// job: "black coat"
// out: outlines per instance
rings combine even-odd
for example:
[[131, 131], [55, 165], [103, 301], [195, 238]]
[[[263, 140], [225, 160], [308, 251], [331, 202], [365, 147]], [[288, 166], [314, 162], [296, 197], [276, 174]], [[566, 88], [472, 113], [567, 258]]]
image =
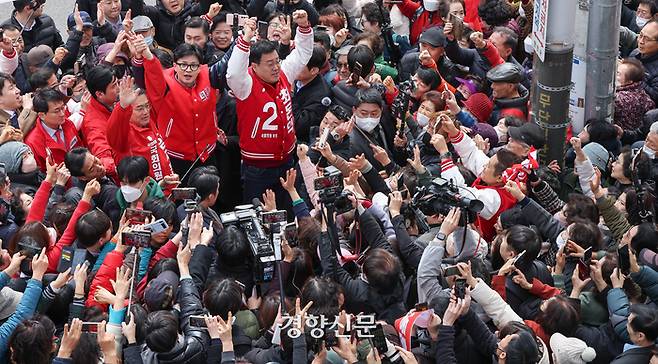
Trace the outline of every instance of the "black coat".
[[303, 87], [299, 88], [295, 85], [295, 92], [292, 98], [292, 106], [295, 123], [295, 130], [298, 141], [304, 143], [308, 143], [310, 139], [310, 128], [313, 126], [319, 126], [322, 119], [328, 110], [328, 106], [322, 105], [322, 100], [331, 95], [331, 91], [320, 75], [318, 75], [313, 80]]
[[654, 102], [658, 102], [658, 53], [645, 57], [642, 56], [637, 49], [632, 52], [630, 56], [639, 59], [642, 63], [645, 69], [645, 91], [647, 92]]
[[[22, 36], [25, 44], [24, 53], [27, 54], [33, 47], [44, 44], [48, 46], [54, 50], [58, 47], [64, 44], [62, 38], [58, 29], [57, 29], [53, 19], [49, 16], [44, 14], [36, 19], [31, 29], [22, 31]], [[22, 26], [15, 17], [15, 10], [12, 14], [11, 18], [4, 22], [2, 25], [10, 24], [22, 30]]]
[[[400, 70], [398, 78], [402, 81], [409, 80], [416, 72], [420, 65], [419, 60], [419, 56], [420, 52], [416, 51], [414, 52], [410, 52], [404, 55], [400, 63]], [[454, 78], [462, 76], [454, 63], [445, 56], [442, 56], [437, 63], [437, 68], [441, 76], [454, 87], [459, 87], [459, 82]]]
[[[92, 20], [97, 20], [97, 8], [98, 0], [77, 0], [78, 7], [79, 11], [84, 11], [88, 13]], [[125, 12], [131, 7], [132, 0], [121, 0], [122, 7], [121, 16], [125, 16]], [[134, 14], [133, 17], [134, 19]]]
[[650, 360], [653, 355], [652, 351], [650, 347], [644, 347], [640, 348], [633, 348], [623, 352], [612, 361], [612, 364], [647, 364]]

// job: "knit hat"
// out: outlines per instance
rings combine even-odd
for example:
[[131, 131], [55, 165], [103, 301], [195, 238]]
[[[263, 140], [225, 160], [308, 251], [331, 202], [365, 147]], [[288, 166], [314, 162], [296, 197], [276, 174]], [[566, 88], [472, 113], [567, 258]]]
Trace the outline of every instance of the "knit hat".
[[8, 287], [3, 287], [0, 291], [0, 320], [3, 321], [12, 315], [15, 311], [22, 298], [23, 294], [19, 292], [15, 291]]
[[583, 341], [577, 338], [569, 337], [569, 338], [559, 333], [555, 333], [550, 338], [550, 345], [557, 364], [582, 364], [590, 362], [596, 358], [596, 353], [594, 349], [590, 347]]
[[20, 169], [22, 162], [23, 158], [23, 154], [30, 151], [29, 147], [25, 144], [21, 142], [15, 141], [8, 141], [1, 145], [0, 146], [0, 163], [4, 163], [7, 174], [15, 174], [20, 173]]
[[468, 98], [464, 103], [464, 105], [467, 109], [474, 117], [479, 120], [476, 121], [486, 123], [489, 119], [493, 110], [493, 103], [486, 94], [482, 93], [475, 93]]
[[497, 147], [499, 143], [498, 135], [494, 127], [487, 123], [476, 123], [470, 128], [474, 133], [480, 135], [484, 139], [489, 139], [489, 143], [491, 148]]
[[49, 60], [54, 56], [54, 52], [49, 46], [45, 45], [40, 45], [31, 49], [27, 54], [27, 60], [29, 66], [40, 67], [42, 66]]
[[607, 169], [608, 163], [611, 158], [611, 156], [607, 149], [595, 142], [590, 142], [582, 148], [583, 151], [592, 164], [598, 168], [601, 172], [605, 172]]
[[168, 308], [172, 305], [176, 298], [177, 290], [178, 288], [179, 278], [174, 271], [163, 271], [154, 279], [148, 283], [144, 293], [144, 301], [150, 312], [152, 312]]

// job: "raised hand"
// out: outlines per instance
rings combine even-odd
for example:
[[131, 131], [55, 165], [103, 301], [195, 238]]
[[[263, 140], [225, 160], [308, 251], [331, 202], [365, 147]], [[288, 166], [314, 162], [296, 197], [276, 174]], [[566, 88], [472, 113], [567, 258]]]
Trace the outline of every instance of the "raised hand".
[[273, 190], [269, 189], [268, 188], [262, 196], [264, 205], [263, 208], [264, 211], [274, 211], [277, 209], [276, 202], [276, 196]]
[[210, 7], [206, 15], [207, 15], [208, 18], [212, 20], [213, 18], [219, 14], [223, 6], [218, 3], [212, 3]]
[[90, 180], [85, 187], [83, 194], [82, 200], [88, 202], [95, 196], [100, 193], [101, 189], [100, 183], [95, 179]]
[[40, 254], [34, 256], [32, 262], [32, 269], [33, 273], [32, 278], [36, 280], [41, 281], [48, 267], [49, 261], [47, 255], [46, 257], [45, 248], [43, 248]]
[[250, 19], [246, 19], [243, 28], [243, 33], [242, 37], [246, 42], [250, 42], [257, 33], [257, 19], [255, 18], [248, 18]]
[[137, 97], [137, 93], [134, 89], [134, 79], [129, 76], [125, 76], [120, 80], [119, 85], [119, 99], [121, 107], [125, 109], [126, 108], [134, 103]]
[[476, 48], [481, 49], [485, 47], [486, 46], [486, 42], [484, 39], [483, 33], [479, 32], [473, 32], [469, 37], [476, 47]]
[[295, 190], [296, 170], [295, 168], [290, 168], [286, 173], [286, 177], [284, 180], [281, 176], [280, 178], [280, 182], [282, 186], [286, 191], [290, 193], [291, 191]]
[[67, 168], [64, 163], [60, 164], [60, 165], [57, 170], [56, 177], [56, 184], [61, 186], [65, 186], [70, 178], [71, 176], [70, 172]]
[[304, 10], [297, 10], [292, 13], [293, 18], [293, 21], [300, 27], [309, 27], [310, 23], [308, 19], [308, 15], [306, 11]]
[[77, 346], [81, 336], [82, 332], [82, 322], [79, 318], [74, 318], [70, 324], [65, 324], [64, 329], [64, 333], [61, 341], [59, 350], [57, 356], [63, 359], [67, 359], [71, 358], [72, 353]]

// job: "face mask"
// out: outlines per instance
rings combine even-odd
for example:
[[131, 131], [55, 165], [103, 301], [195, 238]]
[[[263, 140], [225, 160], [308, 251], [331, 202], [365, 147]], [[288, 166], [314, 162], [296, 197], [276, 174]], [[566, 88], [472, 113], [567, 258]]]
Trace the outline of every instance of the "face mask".
[[142, 193], [141, 189], [136, 188], [131, 186], [121, 186], [121, 191], [126, 201], [126, 202], [131, 203], [137, 200], [141, 197]]
[[427, 116], [421, 113], [417, 113], [416, 120], [421, 127], [424, 127], [428, 125], [430, 120], [431, 119]]
[[24, 158], [23, 158], [21, 166], [21, 172], [24, 173], [30, 173], [34, 171], [38, 168], [36, 161], [33, 155], [30, 154], [30, 155]]
[[437, 0], [424, 0], [423, 3], [423, 8], [427, 11], [432, 12], [438, 10], [439, 6], [439, 1]]
[[358, 127], [364, 131], [368, 132], [369, 133], [379, 124], [380, 120], [380, 118], [367, 118], [355, 117], [355, 122]]
[[556, 239], [556, 243], [559, 249], [566, 245], [568, 239], [566, 236], [566, 231], [561, 232]]
[[501, 130], [498, 126], [495, 126], [494, 129], [498, 137], [499, 142], [502, 143], [506, 143], [507, 141], [507, 137], [508, 137], [506, 132]]
[[643, 147], [643, 151], [650, 159], [654, 159], [655, 157], [655, 151], [647, 146], [645, 144]]
[[636, 16], [635, 22], [636, 20], [636, 24], [639, 28], [643, 28], [646, 25], [649, 20], [650, 19], [646, 19]]
[[150, 47], [153, 43], [154, 38], [152, 37], [154, 36], [148, 36], [144, 38], [145, 43]]

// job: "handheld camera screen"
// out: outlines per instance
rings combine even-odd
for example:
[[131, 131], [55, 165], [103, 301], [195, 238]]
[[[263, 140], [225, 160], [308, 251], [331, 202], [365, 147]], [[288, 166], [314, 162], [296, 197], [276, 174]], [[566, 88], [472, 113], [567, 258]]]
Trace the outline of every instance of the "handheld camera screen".
[[284, 210], [276, 210], [278, 211], [265, 212], [261, 214], [262, 218], [263, 224], [271, 224], [285, 222], [287, 221], [287, 212]]
[[151, 233], [147, 231], [134, 231], [130, 232], [122, 232], [122, 243], [127, 246], [142, 247], [147, 247], [150, 245], [151, 237]]
[[342, 176], [340, 175], [336, 175], [332, 176], [327, 176], [319, 177], [314, 180], [314, 187], [317, 192], [324, 189], [336, 187], [340, 187]]
[[196, 198], [196, 188], [175, 188], [173, 189], [172, 190], [172, 198], [175, 200], [192, 200]]

